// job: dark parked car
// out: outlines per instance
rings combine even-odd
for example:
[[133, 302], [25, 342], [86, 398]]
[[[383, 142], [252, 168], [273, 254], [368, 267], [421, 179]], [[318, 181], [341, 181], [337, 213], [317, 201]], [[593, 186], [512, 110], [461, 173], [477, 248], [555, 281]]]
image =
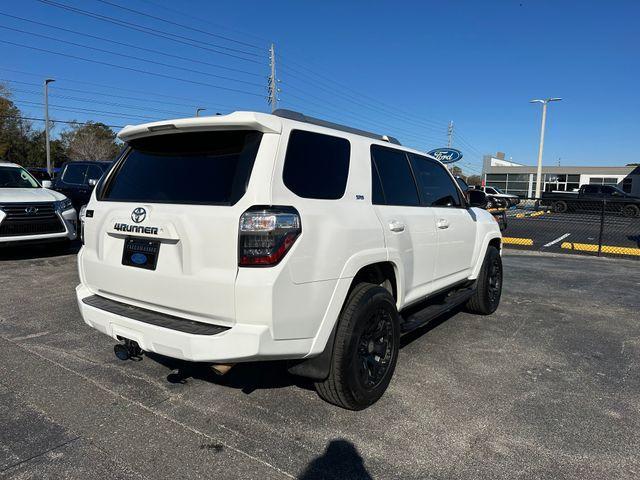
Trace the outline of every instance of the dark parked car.
[[[52, 181], [52, 176], [49, 175], [46, 168], [34, 167], [31, 167], [26, 170], [35, 178], [41, 183], [44, 181]], [[56, 172], [54, 168], [53, 175], [55, 176]]]
[[62, 193], [71, 199], [75, 209], [79, 211], [82, 206], [87, 204], [93, 189], [95, 185], [102, 176], [111, 166], [113, 162], [81, 161], [72, 161], [64, 164], [61, 170], [61, 174], [54, 179], [52, 186], [53, 189]]
[[573, 212], [578, 212], [601, 211], [604, 205], [605, 210], [609, 212], [617, 212], [629, 217], [635, 217], [640, 216], [640, 197], [630, 195], [617, 187], [609, 185], [582, 185], [578, 192], [543, 192], [540, 205], [550, 207], [553, 211], [558, 213]]

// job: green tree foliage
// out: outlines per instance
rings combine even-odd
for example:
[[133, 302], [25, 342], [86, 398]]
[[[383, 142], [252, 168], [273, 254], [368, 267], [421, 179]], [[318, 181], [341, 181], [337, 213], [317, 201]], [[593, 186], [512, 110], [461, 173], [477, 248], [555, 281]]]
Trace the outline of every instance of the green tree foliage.
[[[11, 99], [11, 93], [5, 85], [0, 84], [0, 160], [12, 162], [31, 167], [46, 167], [46, 148], [44, 126], [42, 130], [34, 129], [30, 122], [22, 118], [22, 114]], [[116, 133], [106, 125], [96, 122], [75, 125], [62, 132], [59, 139], [50, 138], [50, 146], [51, 158], [53, 166], [59, 166], [67, 160], [110, 160], [116, 157], [120, 149], [116, 139]], [[52, 121], [49, 127], [53, 127]]]

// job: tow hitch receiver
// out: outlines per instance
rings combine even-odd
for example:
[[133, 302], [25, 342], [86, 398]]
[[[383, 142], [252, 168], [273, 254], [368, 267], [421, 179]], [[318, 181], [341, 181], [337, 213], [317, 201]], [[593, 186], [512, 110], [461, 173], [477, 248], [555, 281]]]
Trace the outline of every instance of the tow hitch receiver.
[[114, 352], [117, 358], [124, 361], [130, 359], [134, 361], [138, 361], [142, 360], [142, 350], [136, 341], [124, 338], [124, 343], [116, 344], [114, 347]]

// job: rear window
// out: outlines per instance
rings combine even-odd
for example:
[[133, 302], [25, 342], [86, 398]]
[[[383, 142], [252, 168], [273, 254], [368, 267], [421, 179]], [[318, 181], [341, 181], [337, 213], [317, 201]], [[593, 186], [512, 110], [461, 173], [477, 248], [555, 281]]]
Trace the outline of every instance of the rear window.
[[262, 136], [260, 132], [244, 130], [177, 133], [134, 139], [129, 144], [130, 148], [103, 189], [101, 200], [158, 203], [201, 204], [234, 204], [244, 195]]
[[350, 144], [347, 139], [299, 130], [293, 130], [290, 135], [283, 172], [283, 180], [287, 188], [300, 197], [306, 198], [335, 200], [341, 198], [345, 192], [348, 175], [350, 159]]

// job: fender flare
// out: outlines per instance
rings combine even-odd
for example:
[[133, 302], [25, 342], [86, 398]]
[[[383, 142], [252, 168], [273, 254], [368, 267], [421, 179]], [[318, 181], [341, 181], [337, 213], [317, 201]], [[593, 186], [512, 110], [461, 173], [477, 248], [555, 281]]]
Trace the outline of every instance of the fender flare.
[[326, 379], [330, 372], [336, 333], [340, 314], [351, 288], [352, 281], [360, 270], [370, 265], [383, 262], [389, 262], [393, 264], [396, 275], [396, 286], [399, 299], [402, 288], [398, 263], [389, 258], [386, 248], [381, 248], [360, 253], [351, 257], [347, 262], [333, 292], [330, 303], [326, 311], [315, 338], [308, 358], [297, 361], [290, 361], [288, 370], [291, 374], [318, 381]]
[[495, 239], [500, 240], [500, 254], [502, 250], [502, 237], [500, 233], [495, 231], [491, 231], [486, 233], [482, 241], [480, 249], [478, 250], [475, 265], [469, 278], [471, 280], [475, 280], [478, 276], [487, 250], [490, 242]]

